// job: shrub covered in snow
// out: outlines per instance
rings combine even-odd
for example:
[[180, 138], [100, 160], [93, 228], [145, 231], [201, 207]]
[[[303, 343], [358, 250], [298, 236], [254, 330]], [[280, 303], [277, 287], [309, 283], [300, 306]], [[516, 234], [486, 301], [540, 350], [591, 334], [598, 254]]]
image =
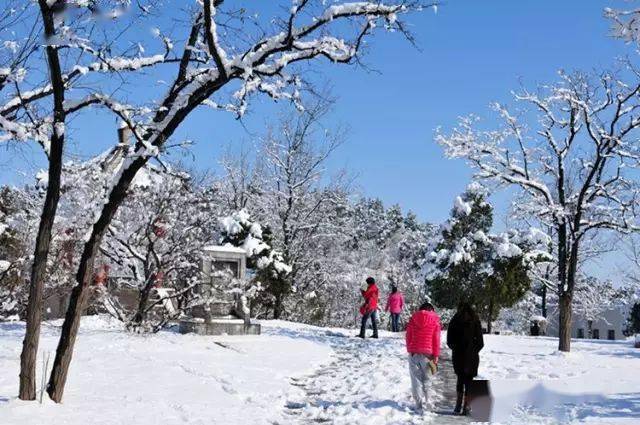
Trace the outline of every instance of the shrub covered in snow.
[[254, 270], [253, 279], [246, 284], [244, 290], [249, 293], [253, 307], [271, 308], [275, 311], [282, 308], [283, 298], [291, 292], [291, 283], [290, 276], [292, 268], [285, 260], [283, 254], [272, 246], [273, 242], [272, 232], [268, 226], [263, 227], [258, 223], [252, 220], [250, 214], [243, 209], [220, 219], [221, 237], [219, 242], [243, 248], [246, 252], [248, 257], [247, 266]]

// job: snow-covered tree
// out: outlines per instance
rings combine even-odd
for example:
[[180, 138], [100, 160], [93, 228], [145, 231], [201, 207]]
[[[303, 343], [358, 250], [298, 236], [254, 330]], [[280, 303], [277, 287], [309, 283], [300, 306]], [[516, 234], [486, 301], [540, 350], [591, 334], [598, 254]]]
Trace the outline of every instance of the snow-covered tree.
[[638, 108], [640, 86], [637, 81], [626, 83], [617, 75], [604, 73], [595, 78], [582, 74], [563, 75], [559, 83], [546, 86], [535, 92], [524, 91], [514, 96], [524, 107], [517, 115], [504, 105], [494, 105], [504, 125], [494, 130], [478, 129], [476, 117], [463, 118], [459, 126], [449, 134], [438, 133], [437, 140], [444, 148], [448, 157], [466, 159], [476, 171], [476, 178], [492, 181], [503, 187], [517, 188], [521, 213], [530, 215], [551, 230], [557, 266], [557, 279], [550, 283], [557, 288], [560, 306], [560, 327], [559, 350], [570, 351], [572, 302], [578, 274], [578, 266], [585, 248], [585, 240], [595, 233], [604, 231], [629, 232], [637, 229], [636, 203], [640, 192], [634, 173], [639, 163], [640, 151], [636, 140], [640, 123]]
[[330, 103], [322, 100], [309, 105], [303, 112], [293, 114], [282, 119], [278, 128], [270, 129], [261, 144], [257, 168], [261, 170], [259, 196], [255, 197], [253, 207], [262, 222], [268, 224], [272, 232], [274, 245], [282, 253], [285, 262], [291, 266], [290, 281], [275, 298], [274, 317], [279, 319], [287, 310], [287, 296], [293, 292], [305, 293], [310, 287], [317, 284], [317, 273], [322, 258], [318, 254], [326, 240], [336, 233], [334, 223], [330, 222], [331, 209], [343, 202], [343, 186], [338, 179], [333, 180], [325, 174], [326, 161], [344, 139], [341, 131], [332, 131], [323, 127], [321, 121], [328, 111]]
[[24, 274], [27, 269], [31, 246], [31, 239], [30, 234], [33, 230], [36, 214], [32, 215], [30, 205], [32, 200], [25, 191], [1, 185], [0, 190], [0, 320], [7, 319], [16, 319], [24, 316], [28, 291], [24, 284], [25, 279]]
[[450, 219], [443, 225], [441, 238], [437, 241], [433, 250], [427, 257], [426, 270], [427, 285], [431, 296], [436, 304], [446, 308], [454, 308], [462, 301], [470, 302], [476, 305], [481, 315], [485, 317], [488, 331], [502, 308], [511, 306], [521, 299], [530, 288], [531, 283], [529, 271], [535, 263], [544, 260], [547, 256], [546, 252], [540, 249], [548, 238], [535, 228], [526, 232], [512, 231], [496, 234], [490, 233], [493, 222], [493, 207], [485, 200], [489, 192], [483, 187], [474, 181], [461, 196], [456, 197]]
[[629, 312], [629, 316], [628, 316], [625, 330], [629, 335], [638, 334], [640, 333], [640, 302], [636, 301], [632, 306]]
[[252, 314], [261, 314], [254, 311], [259, 308], [273, 311], [275, 316], [277, 311], [282, 308], [282, 299], [291, 292], [290, 276], [292, 269], [285, 261], [283, 254], [272, 246], [274, 242], [269, 226], [264, 227], [252, 220], [250, 214], [245, 210], [240, 210], [220, 219], [221, 234], [220, 243], [243, 248], [247, 253], [247, 267], [253, 270], [254, 278], [249, 282], [245, 291], [251, 293]]
[[[324, 58], [334, 63], [353, 63], [358, 57], [364, 40], [376, 30], [394, 30], [406, 34], [405, 27], [400, 19], [402, 15], [418, 9], [422, 5], [408, 1], [400, 1], [387, 4], [375, 2], [340, 2], [332, 3], [310, 0], [296, 1], [284, 10], [284, 16], [270, 16], [266, 21], [246, 15], [246, 8], [235, 14], [236, 9], [219, 0], [204, 0], [188, 7], [183, 20], [176, 16], [176, 9], [162, 5], [148, 16], [169, 16], [165, 32], [161, 27], [153, 33], [164, 44], [162, 53], [142, 57], [140, 48], [132, 50], [132, 45], [143, 45], [138, 38], [134, 44], [130, 37], [113, 37], [108, 52], [132, 52], [117, 58], [103, 58], [103, 52], [92, 47], [92, 31], [70, 34], [52, 48], [74, 48], [100, 60], [104, 69], [136, 70], [146, 66], [177, 64], [176, 76], [168, 85], [169, 89], [160, 93], [152, 92], [153, 99], [142, 99], [144, 106], [133, 96], [117, 101], [104, 90], [91, 94], [72, 106], [94, 105], [107, 108], [122, 119], [132, 131], [136, 142], [114, 176], [106, 202], [98, 205], [95, 223], [84, 245], [76, 277], [77, 282], [71, 294], [68, 313], [64, 322], [48, 387], [49, 396], [56, 402], [61, 400], [83, 307], [87, 299], [94, 263], [102, 240], [136, 175], [151, 159], [167, 149], [176, 130], [193, 111], [201, 106], [244, 114], [252, 97], [257, 94], [265, 94], [275, 99], [284, 99], [299, 103], [301, 79], [296, 66]], [[185, 31], [184, 43], [174, 42], [164, 34], [170, 31]], [[79, 8], [88, 7], [94, 3], [78, 2]], [[52, 22], [54, 31], [66, 28]], [[51, 9], [50, 2], [40, 0], [42, 4]], [[167, 71], [163, 70], [161, 78], [166, 81]], [[119, 13], [112, 17], [117, 21], [123, 14]], [[158, 80], [153, 72], [149, 72], [153, 81]], [[138, 8], [146, 12], [150, 8], [142, 6]], [[132, 84], [137, 80], [130, 78], [127, 83]], [[54, 2], [53, 6], [60, 6], [61, 2]], [[159, 25], [164, 19], [156, 19]]]
[[[157, 330], [171, 318], [167, 311], [149, 318], [148, 313], [158, 304], [150, 298], [155, 288], [173, 289], [171, 296], [176, 299], [178, 306], [186, 305], [190, 290], [199, 280], [199, 260], [203, 246], [211, 240], [216, 217], [220, 212], [215, 203], [206, 197], [198, 183], [188, 173], [175, 169], [164, 169], [148, 166], [138, 174], [125, 201], [112, 222], [101, 247], [101, 253], [104, 260], [110, 267], [110, 274], [117, 276], [120, 286], [138, 291], [137, 306], [133, 311], [118, 309], [117, 297], [107, 293], [105, 301], [111, 306], [118, 316], [134, 329], [147, 329]], [[177, 308], [177, 315], [183, 309]]]
[[604, 14], [605, 18], [609, 19], [611, 23], [611, 32], [613, 36], [621, 39], [627, 42], [636, 44], [640, 42], [640, 8], [626, 9], [625, 10], [615, 9], [608, 7], [604, 9]]
[[590, 339], [592, 336], [592, 322], [600, 319], [604, 319], [603, 313], [611, 309], [622, 306], [625, 300], [620, 291], [614, 288], [612, 282], [608, 280], [601, 280], [591, 276], [580, 276], [574, 295], [574, 311], [587, 321], [588, 327], [587, 332]]
[[[64, 148], [67, 140], [66, 129], [70, 118], [92, 104], [111, 105], [114, 113], [122, 112], [112, 101], [113, 85], [95, 78], [98, 74], [124, 73], [164, 61], [167, 57], [160, 55], [150, 58], [112, 57], [114, 33], [119, 37], [132, 32], [139, 14], [131, 13], [125, 21], [115, 9], [112, 13], [100, 9], [96, 2], [57, 0], [43, 0], [35, 1], [9, 0], [3, 7], [0, 17], [0, 142], [35, 142], [41, 146], [48, 163], [46, 193], [42, 207], [31, 266], [29, 302], [27, 309], [27, 328], [21, 356], [21, 366], [19, 398], [26, 400], [35, 400], [36, 386], [35, 367], [41, 320], [41, 309], [48, 257], [50, 252], [53, 226], [60, 197]], [[118, 0], [108, 4], [118, 9], [128, 2]], [[113, 19], [95, 19], [106, 15]], [[42, 47], [43, 54], [38, 53]]]

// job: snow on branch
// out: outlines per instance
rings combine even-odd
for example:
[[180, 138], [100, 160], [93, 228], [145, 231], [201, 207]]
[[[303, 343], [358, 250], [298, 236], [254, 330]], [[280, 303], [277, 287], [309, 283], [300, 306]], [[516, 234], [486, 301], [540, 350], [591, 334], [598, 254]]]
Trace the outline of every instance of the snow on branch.
[[[93, 94], [81, 100], [66, 102], [67, 113], [73, 113], [92, 104], [109, 108], [133, 130], [137, 140], [147, 152], [156, 152], [190, 111], [201, 104], [233, 112], [240, 117], [245, 113], [251, 96], [258, 93], [266, 94], [274, 100], [285, 99], [291, 101], [301, 110], [300, 92], [301, 78], [284, 70], [300, 62], [324, 58], [336, 63], [351, 63], [357, 56], [365, 37], [379, 27], [390, 31], [397, 30], [410, 37], [398, 17], [403, 14], [429, 6], [413, 1], [401, 1], [395, 4], [385, 4], [371, 1], [349, 2], [327, 6], [308, 0], [294, 2], [280, 32], [263, 36], [243, 51], [233, 45], [235, 40], [222, 40], [217, 21], [221, 15], [219, 9], [224, 2], [216, 0], [201, 0], [201, 11], [193, 16], [193, 24], [181, 57], [173, 56], [173, 44], [167, 37], [163, 38], [165, 52], [156, 54], [111, 54], [113, 48], [101, 45], [92, 36], [80, 34], [81, 28], [60, 24], [58, 33], [47, 40], [47, 45], [55, 47], [59, 51], [80, 52], [81, 56], [61, 77], [67, 91], [72, 92], [89, 73], [135, 73], [141, 69], [169, 63], [179, 63], [180, 69], [174, 84], [159, 105], [142, 113], [126, 114], [128, 110], [143, 111], [143, 107], [123, 107], [126, 102], [116, 101], [117, 93], [106, 94], [106, 88], [92, 87]], [[18, 111], [30, 112], [37, 103], [54, 93], [50, 83], [17, 93], [0, 104], [2, 138], [25, 140], [37, 133], [41, 137], [43, 125], [38, 125], [38, 131], [28, 128], [34, 124], [24, 121], [17, 123]], [[337, 21], [353, 21], [358, 27], [351, 40], [331, 34]], [[240, 82], [230, 101], [216, 101], [210, 97], [234, 80]], [[85, 7], [80, 3], [71, 6], [81, 8]]]
[[[299, 2], [292, 8], [283, 31], [271, 36], [265, 36], [243, 52], [229, 53], [218, 34], [216, 23], [218, 1], [202, 1], [203, 11], [195, 16], [190, 37], [181, 60], [180, 72], [171, 89], [162, 102], [145, 135], [152, 145], [162, 144], [191, 110], [203, 104], [235, 112], [239, 117], [245, 113], [250, 96], [255, 93], [264, 93], [274, 99], [289, 99], [300, 107], [298, 86], [302, 83], [298, 76], [285, 74], [285, 69], [299, 62], [324, 57], [338, 63], [349, 63], [356, 57], [362, 41], [376, 26], [374, 21], [381, 19], [388, 23], [387, 28], [399, 25], [398, 15], [418, 9], [420, 5], [415, 2], [402, 2], [391, 6], [373, 2], [356, 2], [327, 6], [309, 24], [297, 25], [301, 12], [310, 2]], [[350, 20], [362, 17], [363, 24], [352, 42], [329, 35], [331, 23], [340, 20]], [[239, 80], [242, 86], [234, 92], [233, 97], [238, 103], [234, 108], [228, 102], [218, 102], [209, 98], [234, 80]], [[204, 32], [203, 36], [211, 66], [198, 61], [194, 67], [188, 66], [199, 45], [198, 34], [200, 30]]]
[[604, 12], [604, 16], [612, 21], [611, 31], [613, 36], [624, 40], [627, 42], [631, 42], [638, 43], [640, 40], [640, 9], [622, 10], [618, 10], [610, 8], [605, 8]]
[[203, 0], [204, 14], [204, 20], [206, 31], [206, 40], [210, 55], [212, 56], [217, 67], [219, 74], [225, 79], [227, 75], [227, 62], [226, 53], [219, 42], [217, 28], [215, 21], [216, 7], [213, 0]]
[[[518, 114], [512, 114], [507, 106], [495, 104], [494, 108], [504, 125], [488, 131], [479, 127], [479, 120], [473, 116], [460, 119], [458, 126], [448, 134], [438, 131], [435, 139], [444, 149], [448, 157], [466, 159], [476, 170], [479, 178], [493, 181], [502, 185], [515, 185], [528, 194], [530, 205], [525, 208], [547, 223], [567, 222], [576, 238], [593, 229], [607, 229], [619, 231], [635, 231], [639, 229], [634, 209], [640, 194], [640, 189], [633, 170], [640, 166], [640, 148], [635, 141], [639, 135], [640, 119], [640, 85], [624, 83], [612, 74], [606, 73], [594, 77], [581, 74], [562, 75], [559, 83], [542, 87], [536, 92], [524, 91], [513, 96], [524, 109]], [[537, 116], [537, 121], [523, 121]]]

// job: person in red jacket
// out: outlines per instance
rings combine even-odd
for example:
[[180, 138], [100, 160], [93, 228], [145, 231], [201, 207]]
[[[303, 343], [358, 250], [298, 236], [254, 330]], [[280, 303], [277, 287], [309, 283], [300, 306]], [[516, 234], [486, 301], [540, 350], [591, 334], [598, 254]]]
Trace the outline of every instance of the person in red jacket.
[[393, 285], [391, 293], [388, 297], [387, 302], [385, 307], [385, 311], [390, 312], [391, 318], [391, 322], [392, 332], [399, 332], [399, 320], [404, 304], [404, 300], [402, 294], [398, 290], [397, 286]]
[[373, 277], [369, 277], [365, 280], [368, 286], [366, 290], [360, 290], [364, 299], [364, 302], [360, 309], [360, 313], [362, 314], [361, 327], [359, 337], [364, 339], [366, 326], [368, 320], [371, 319], [373, 330], [372, 338], [378, 338], [377, 319], [377, 312], [379, 293], [378, 288]]
[[425, 405], [429, 400], [430, 374], [435, 373], [440, 353], [440, 339], [441, 331], [440, 318], [435, 312], [432, 304], [426, 302], [421, 305], [419, 310], [412, 315], [406, 328], [406, 346], [409, 357], [409, 367], [412, 389], [412, 394], [418, 410], [422, 411]]

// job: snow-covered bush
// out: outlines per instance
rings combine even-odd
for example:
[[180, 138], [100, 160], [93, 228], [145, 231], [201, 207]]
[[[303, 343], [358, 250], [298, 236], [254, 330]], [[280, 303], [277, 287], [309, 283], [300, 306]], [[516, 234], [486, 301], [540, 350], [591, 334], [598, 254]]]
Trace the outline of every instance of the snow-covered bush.
[[517, 334], [528, 335], [530, 331], [530, 327], [534, 319], [542, 320], [539, 315], [541, 302], [540, 297], [529, 290], [525, 295], [512, 306], [502, 309], [496, 321], [496, 328], [500, 330], [506, 330]]
[[243, 209], [220, 219], [220, 243], [242, 248], [247, 252], [247, 267], [252, 269], [252, 278], [247, 281], [243, 288], [237, 288], [242, 291], [242, 296], [250, 301], [254, 315], [262, 315], [267, 310], [272, 309], [275, 313], [281, 310], [284, 297], [291, 292], [291, 283], [290, 276], [292, 269], [290, 265], [286, 263], [283, 254], [272, 246], [273, 240], [271, 231], [268, 226], [264, 228], [258, 223], [252, 220], [250, 214]]

